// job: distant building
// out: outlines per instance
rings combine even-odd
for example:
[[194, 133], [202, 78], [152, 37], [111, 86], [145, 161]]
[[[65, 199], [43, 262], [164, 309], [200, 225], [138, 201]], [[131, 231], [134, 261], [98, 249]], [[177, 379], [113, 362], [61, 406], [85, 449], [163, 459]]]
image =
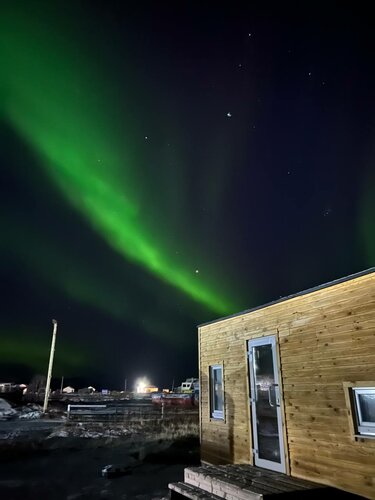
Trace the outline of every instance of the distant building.
[[147, 394], [154, 393], [158, 392], [158, 387], [154, 386], [148, 386], [143, 388], [143, 393]]
[[70, 394], [75, 392], [75, 389], [73, 387], [69, 386], [66, 387], [62, 389], [64, 390], [62, 392], [66, 394]]
[[21, 400], [23, 395], [23, 391], [18, 384], [15, 384], [11, 382], [3, 382], [1, 383], [0, 384], [0, 394], [2, 399], [8, 399], [6, 400], [17, 402]]
[[14, 386], [14, 384], [9, 382], [2, 382], [4, 383], [0, 383], [0, 393], [7, 393], [12, 391]]

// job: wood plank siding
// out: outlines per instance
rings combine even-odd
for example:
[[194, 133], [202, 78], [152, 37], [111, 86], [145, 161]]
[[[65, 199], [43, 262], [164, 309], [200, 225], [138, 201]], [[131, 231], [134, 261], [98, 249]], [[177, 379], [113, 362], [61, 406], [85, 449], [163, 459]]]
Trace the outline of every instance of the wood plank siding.
[[[370, 498], [375, 499], [375, 438], [354, 438], [343, 384], [358, 381], [375, 381], [375, 272], [371, 271], [253, 310], [198, 327], [199, 341], [201, 455], [202, 461], [214, 464], [253, 464], [252, 451], [252, 440], [247, 357], [247, 340], [275, 334], [278, 348], [282, 396], [281, 400], [287, 468], [287, 473], [298, 478], [319, 482]], [[223, 366], [224, 392], [224, 421], [210, 419], [209, 384], [209, 366], [218, 364]]]

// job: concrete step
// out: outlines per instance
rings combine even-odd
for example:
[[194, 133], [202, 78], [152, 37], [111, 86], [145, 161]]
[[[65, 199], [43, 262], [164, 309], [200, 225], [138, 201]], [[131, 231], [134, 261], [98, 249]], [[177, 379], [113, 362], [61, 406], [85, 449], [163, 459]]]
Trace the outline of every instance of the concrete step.
[[170, 492], [170, 499], [187, 498], [193, 500], [221, 500], [221, 498], [215, 495], [208, 493], [208, 492], [189, 484], [182, 482], [175, 483], [171, 483], [168, 485]]

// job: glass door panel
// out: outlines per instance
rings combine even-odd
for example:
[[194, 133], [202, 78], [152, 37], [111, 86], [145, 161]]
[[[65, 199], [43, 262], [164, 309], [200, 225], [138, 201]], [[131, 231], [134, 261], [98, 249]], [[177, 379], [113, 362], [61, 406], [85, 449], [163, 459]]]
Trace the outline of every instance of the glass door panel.
[[271, 336], [249, 341], [249, 365], [251, 396], [251, 408], [253, 429], [253, 433], [255, 464], [270, 469], [285, 472], [285, 466], [280, 405], [280, 394], [278, 376], [276, 361], [276, 348], [275, 337]]

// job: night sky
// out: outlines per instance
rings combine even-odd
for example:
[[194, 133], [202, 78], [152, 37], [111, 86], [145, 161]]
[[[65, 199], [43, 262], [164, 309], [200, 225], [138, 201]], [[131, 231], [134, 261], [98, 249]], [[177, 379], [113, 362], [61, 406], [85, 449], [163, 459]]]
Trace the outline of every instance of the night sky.
[[162, 388], [180, 384], [186, 377], [198, 376], [197, 325], [369, 268], [375, 264], [375, 196], [374, 59], [375, 49], [372, 18], [362, 2], [289, 3], [281, 2], [219, 2], [27, 1], [1, 1], [0, 26], [1, 262], [0, 381], [29, 382], [32, 375], [47, 372], [53, 317], [58, 320], [54, 374], [56, 387], [62, 374], [68, 383], [115, 389], [131, 388], [139, 375]]

